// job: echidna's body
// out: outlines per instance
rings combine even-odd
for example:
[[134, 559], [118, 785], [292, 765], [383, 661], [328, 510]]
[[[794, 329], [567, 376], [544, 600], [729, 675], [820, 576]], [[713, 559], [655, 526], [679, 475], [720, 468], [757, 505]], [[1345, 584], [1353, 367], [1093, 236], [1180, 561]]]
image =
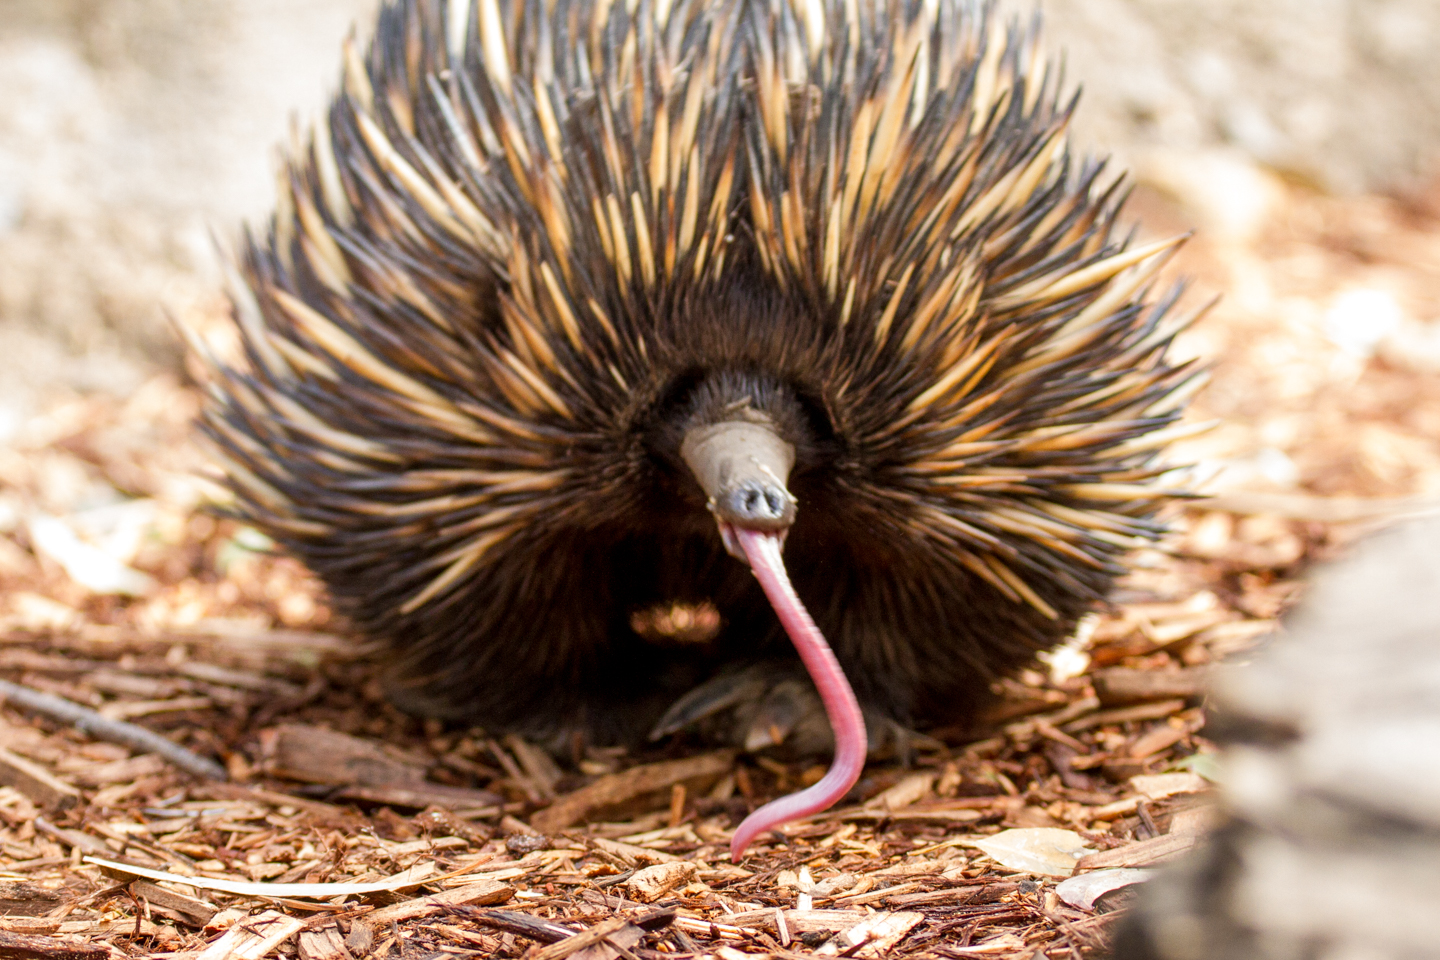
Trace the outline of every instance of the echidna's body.
[[[538, 734], [582, 730], [600, 741], [643, 735], [673, 700], [728, 666], [793, 656], [748, 568], [728, 555], [681, 447], [695, 424], [754, 419], [793, 447], [795, 516], [784, 554], [796, 584], [868, 709], [908, 724], [945, 721], [971, 706], [992, 678], [1060, 640], [1117, 576], [1119, 554], [1154, 534], [1153, 457], [1191, 379], [1162, 358], [1171, 332], [1143, 296], [1169, 245], [1132, 249], [1110, 231], [1120, 201], [1067, 152], [1058, 77], [1034, 51], [1034, 31], [1003, 30], [962, 0], [686, 2], [404, 0], [384, 10], [368, 61], [350, 51], [342, 94], [291, 169], [269, 237], [250, 245], [235, 303], [248, 363], [221, 368], [209, 423], [224, 452], [242, 511], [325, 579], [340, 610], [390, 650], [399, 699], [419, 710]], [[630, 628], [634, 611], [670, 600], [714, 602], [724, 620], [718, 637], [702, 645], [647, 641]]]

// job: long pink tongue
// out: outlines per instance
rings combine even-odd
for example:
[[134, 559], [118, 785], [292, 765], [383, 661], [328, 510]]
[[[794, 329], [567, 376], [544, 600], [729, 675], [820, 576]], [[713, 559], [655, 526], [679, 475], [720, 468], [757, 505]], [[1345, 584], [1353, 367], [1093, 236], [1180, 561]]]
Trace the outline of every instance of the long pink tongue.
[[791, 639], [817, 688], [835, 736], [835, 758], [825, 776], [809, 788], [776, 800], [751, 813], [734, 832], [730, 846], [732, 862], [739, 862], [746, 847], [755, 837], [779, 825], [829, 808], [846, 794], [860, 777], [867, 751], [867, 736], [859, 704], [834, 654], [796, 594], [786, 572], [781, 553], [781, 538], [776, 532], [731, 528], [762, 588]]

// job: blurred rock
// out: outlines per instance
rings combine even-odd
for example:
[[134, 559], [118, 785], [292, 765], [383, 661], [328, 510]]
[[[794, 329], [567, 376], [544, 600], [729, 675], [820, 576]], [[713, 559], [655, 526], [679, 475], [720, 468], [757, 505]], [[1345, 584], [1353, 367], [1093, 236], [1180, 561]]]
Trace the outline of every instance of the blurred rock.
[[1115, 960], [1279, 960], [1298, 957], [1415, 958], [1435, 956], [1434, 915], [1440, 892], [1440, 651], [1435, 641], [1440, 618], [1433, 601], [1440, 592], [1440, 519], [1433, 518], [1384, 533], [1361, 546], [1355, 556], [1319, 574], [1284, 632], [1251, 663], [1218, 674], [1210, 699], [1211, 720], [1205, 732], [1222, 743], [1222, 823], [1204, 847], [1147, 883], [1115, 942]]

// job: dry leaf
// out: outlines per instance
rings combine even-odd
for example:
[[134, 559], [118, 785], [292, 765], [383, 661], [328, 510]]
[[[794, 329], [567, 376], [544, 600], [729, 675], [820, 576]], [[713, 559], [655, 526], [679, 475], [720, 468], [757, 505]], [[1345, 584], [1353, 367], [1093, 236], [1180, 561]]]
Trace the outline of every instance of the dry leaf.
[[979, 848], [997, 862], [1010, 869], [1048, 876], [1069, 876], [1080, 858], [1095, 851], [1085, 845], [1085, 841], [1074, 831], [1055, 828], [1019, 828], [1004, 831], [984, 840], [974, 842], [973, 846]]
[[1055, 893], [1066, 903], [1081, 910], [1092, 911], [1096, 900], [1105, 894], [1117, 889], [1150, 879], [1157, 872], [1151, 869], [1129, 868], [1096, 871], [1067, 879], [1056, 886]]

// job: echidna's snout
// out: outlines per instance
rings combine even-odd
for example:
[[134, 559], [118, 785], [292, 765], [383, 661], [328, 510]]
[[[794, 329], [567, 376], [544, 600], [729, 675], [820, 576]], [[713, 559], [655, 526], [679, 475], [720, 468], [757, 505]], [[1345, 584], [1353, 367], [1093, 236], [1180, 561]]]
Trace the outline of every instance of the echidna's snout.
[[694, 427], [685, 433], [680, 453], [705, 492], [727, 550], [737, 558], [748, 561], [737, 540], [735, 530], [749, 530], [776, 534], [782, 539], [794, 521], [797, 501], [785, 486], [796, 457], [794, 447], [779, 436], [767, 418], [752, 412], [750, 418]]
[[709, 507], [716, 519], [723, 542], [729, 554], [747, 563], [751, 562], [738, 541], [737, 530], [747, 530], [768, 533], [776, 537], [782, 547], [795, 516], [795, 499], [784, 485], [768, 478], [743, 480], [720, 494], [710, 496]]
[[784, 485], [767, 478], [747, 479], [716, 497], [711, 508], [717, 519], [732, 525], [756, 529], [786, 529], [794, 521], [795, 501]]

